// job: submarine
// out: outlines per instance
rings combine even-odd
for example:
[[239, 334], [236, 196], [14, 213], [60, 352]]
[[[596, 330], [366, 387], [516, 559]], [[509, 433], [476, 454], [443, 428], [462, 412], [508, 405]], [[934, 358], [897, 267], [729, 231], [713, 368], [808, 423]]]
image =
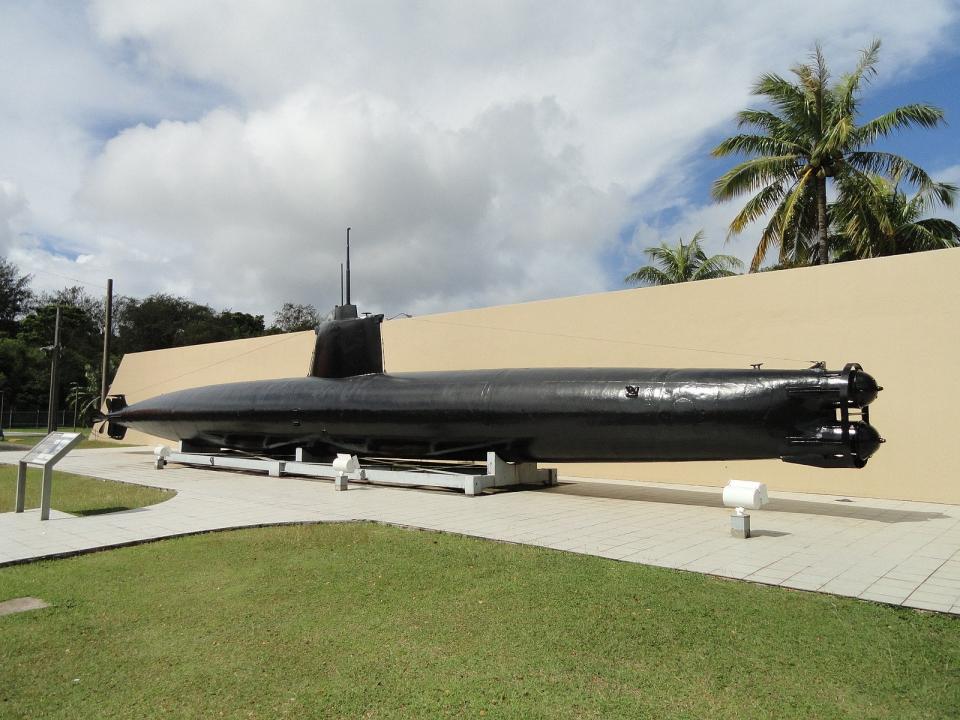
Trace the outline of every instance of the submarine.
[[833, 371], [820, 364], [808, 369], [537, 368], [384, 373], [380, 326], [384, 316], [355, 316], [335, 319], [319, 327], [311, 368], [307, 377], [221, 384], [171, 392], [128, 405], [123, 395], [108, 397], [106, 419], [108, 436], [122, 440], [128, 427], [180, 443], [184, 451], [234, 451], [276, 457], [291, 456], [299, 447], [320, 459], [344, 452], [358, 456], [423, 460], [482, 460], [491, 450], [508, 462], [623, 462], [776, 459], [821, 468], [862, 468], [884, 440], [870, 422], [869, 407], [883, 388], [855, 362]]

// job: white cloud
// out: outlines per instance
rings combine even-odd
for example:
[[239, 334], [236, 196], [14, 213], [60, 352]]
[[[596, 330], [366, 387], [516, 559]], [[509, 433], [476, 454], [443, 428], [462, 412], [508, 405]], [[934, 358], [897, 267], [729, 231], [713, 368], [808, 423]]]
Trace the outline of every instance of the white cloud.
[[345, 227], [353, 225], [357, 297], [370, 306], [414, 312], [446, 304], [469, 305], [596, 289], [602, 284], [595, 242], [583, 243], [583, 237], [614, 238], [627, 206], [623, 191], [595, 189], [582, 175], [578, 153], [567, 146], [551, 146], [551, 126], [564, 124], [563, 112], [551, 100], [491, 108], [464, 129], [442, 129], [383, 100], [356, 96], [332, 106], [313, 93], [301, 92], [277, 106], [245, 116], [218, 109], [195, 123], [166, 123], [127, 130], [110, 142], [94, 165], [82, 196], [91, 223], [131, 240], [132, 247], [156, 249], [144, 259], [162, 275], [182, 275], [192, 296], [208, 297], [222, 303], [269, 306], [285, 294], [332, 305], [339, 297], [338, 264], [342, 258]]
[[[14, 242], [24, 269], [49, 267], [96, 282], [110, 274], [125, 292], [173, 291], [217, 305], [268, 313], [286, 300], [327, 305], [339, 296], [337, 272], [345, 226], [354, 227], [357, 299], [371, 309], [420, 312], [616, 287], [623, 275], [609, 260], [622, 229], [671, 206], [678, 219], [662, 232], [667, 239], [705, 227], [713, 252], [721, 251], [730, 206], [699, 207], [689, 193], [690, 157], [747, 102], [752, 81], [764, 70], [784, 72], [820, 39], [840, 71], [874, 35], [884, 38], [883, 78], [908, 72], [947, 43], [957, 7], [946, 0], [925, 0], [905, 11], [899, 3], [812, 1], [793, 15], [776, 3], [731, 2], [718, 6], [640, 2], [602, 3], [551, 2], [411, 4], [169, 0], [163, 3], [104, 0], [91, 3], [88, 16], [45, 6], [38, 12], [5, 8], [8, 46], [0, 55], [21, 70], [0, 81], [1, 114], [0, 153], [31, 206], [30, 232]], [[68, 257], [50, 256], [44, 236], [61, 238]], [[729, 247], [749, 258], [749, 235]], [[102, 125], [117, 128], [103, 145]]]
[[224, 85], [253, 108], [273, 103], [306, 86], [320, 86], [334, 99], [365, 91], [451, 126], [465, 125], [490, 105], [522, 99], [557, 98], [578, 123], [579, 139], [590, 144], [589, 168], [616, 182], [650, 181], [701, 137], [704, 130], [721, 124], [748, 99], [749, 87], [762, 70], [784, 71], [808, 54], [815, 39], [821, 39], [828, 53], [852, 65], [856, 52], [876, 36], [883, 37], [886, 78], [907, 70], [946, 38], [955, 8], [947, 0], [921, 0], [907, 12], [894, 2], [813, 0], [793, 14], [779, 4], [737, 0], [718, 6], [627, 0], [594, 4], [569, 1], [552, 2], [395, 4], [367, 1], [325, 4], [303, 1], [248, 0], [238, 5], [230, 0], [171, 0], [159, 3], [100, 0], [93, 5], [96, 26], [104, 39], [138, 41], [143, 63]]
[[0, 257], [5, 256], [11, 251], [17, 232], [15, 228], [15, 220], [26, 208], [26, 201], [18, 186], [10, 180], [0, 180]]

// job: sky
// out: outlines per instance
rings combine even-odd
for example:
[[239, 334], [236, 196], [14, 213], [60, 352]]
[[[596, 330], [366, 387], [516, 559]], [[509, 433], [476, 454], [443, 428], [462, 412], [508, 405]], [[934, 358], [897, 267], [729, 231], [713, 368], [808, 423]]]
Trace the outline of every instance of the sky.
[[[351, 227], [354, 300], [363, 311], [421, 314], [625, 288], [623, 276], [645, 262], [644, 248], [705, 232], [707, 250], [751, 258], [760, 226], [727, 241], [727, 227], [739, 206], [712, 203], [708, 189], [731, 162], [710, 157], [710, 149], [735, 130], [735, 112], [761, 102], [749, 92], [761, 72], [787, 73], [821, 42], [836, 77], [851, 68], [873, 37], [883, 41], [879, 71], [863, 95], [864, 120], [905, 102], [931, 102], [947, 111], [947, 127], [912, 131], [883, 144], [923, 166], [938, 179], [960, 183], [960, 50], [956, 49], [960, 1], [810, 0], [804, 3], [710, 2], [533, 2], [241, 0], [90, 1], [0, 3], [0, 251], [45, 291], [79, 283], [96, 295], [112, 277], [118, 293], [138, 297], [165, 291], [213, 306], [271, 316], [284, 302], [309, 303], [325, 311], [339, 301], [345, 229]], [[959, 219], [956, 209], [937, 214]]]

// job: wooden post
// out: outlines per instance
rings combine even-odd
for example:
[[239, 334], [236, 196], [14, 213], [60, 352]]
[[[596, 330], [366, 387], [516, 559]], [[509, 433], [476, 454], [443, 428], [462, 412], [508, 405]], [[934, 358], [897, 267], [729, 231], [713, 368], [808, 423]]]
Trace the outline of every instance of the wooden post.
[[104, 332], [103, 355], [102, 359], [101, 378], [100, 409], [105, 411], [105, 403], [109, 385], [109, 368], [110, 346], [112, 323], [112, 298], [113, 280], [108, 278], [105, 305]]
[[56, 415], [59, 404], [59, 368], [60, 346], [60, 328], [61, 308], [57, 306], [56, 313], [54, 342], [52, 352], [51, 368], [47, 423], [47, 433], [57, 431], [57, 420]]

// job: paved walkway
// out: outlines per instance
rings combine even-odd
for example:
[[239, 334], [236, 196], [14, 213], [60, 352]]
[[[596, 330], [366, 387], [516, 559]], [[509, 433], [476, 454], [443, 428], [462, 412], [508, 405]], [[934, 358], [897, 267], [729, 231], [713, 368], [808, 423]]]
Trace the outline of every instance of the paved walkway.
[[[773, 492], [767, 509], [752, 512], [754, 537], [744, 542], [729, 535], [729, 509], [723, 508], [718, 488], [597, 481], [565, 481], [557, 488], [501, 493], [472, 498], [456, 492], [389, 488], [355, 484], [346, 492], [335, 492], [330, 482], [172, 466], [154, 471], [149, 448], [74, 451], [58, 465], [58, 470], [172, 489], [179, 493], [170, 501], [135, 510], [81, 518], [53, 511], [49, 522], [39, 522], [39, 511], [0, 514], [0, 565], [212, 530], [282, 523], [368, 520], [540, 546], [799, 589], [825, 592], [911, 607], [960, 614], [960, 506]], [[0, 452], [0, 463], [15, 463], [23, 453]]]

